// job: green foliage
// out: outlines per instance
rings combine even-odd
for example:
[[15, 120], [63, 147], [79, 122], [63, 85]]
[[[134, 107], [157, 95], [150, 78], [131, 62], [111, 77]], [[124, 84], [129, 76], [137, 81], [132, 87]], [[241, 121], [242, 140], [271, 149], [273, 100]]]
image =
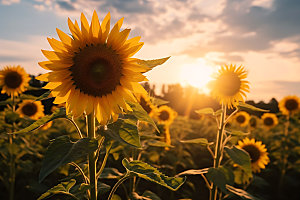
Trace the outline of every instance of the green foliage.
[[207, 176], [208, 180], [212, 181], [216, 186], [222, 190], [222, 192], [226, 193], [227, 192], [226, 189], [227, 180], [223, 170], [220, 169], [222, 168], [215, 168], [211, 167], [213, 168], [209, 168], [208, 172], [206, 174], [206, 178]]
[[181, 140], [180, 142], [188, 144], [198, 144], [204, 146], [211, 145], [214, 143], [212, 142], [207, 142], [209, 141], [205, 138], [196, 138], [198, 139], [185, 140]]
[[204, 108], [202, 109], [194, 111], [199, 114], [209, 114], [213, 115], [214, 114], [214, 110], [211, 108]]
[[139, 65], [140, 65], [146, 69], [148, 71], [159, 65], [161, 65], [167, 61], [170, 57], [166, 57], [164, 58], [159, 59], [147, 60], [142, 60], [138, 59], [138, 61], [137, 61]]
[[241, 189], [239, 189], [229, 185], [226, 185], [226, 189], [232, 193], [243, 198], [255, 200], [259, 200], [245, 191]]
[[87, 138], [83, 138], [74, 143], [70, 141], [70, 140], [69, 136], [61, 136], [52, 141], [48, 148], [42, 164], [42, 167], [39, 176], [39, 182], [43, 181], [43, 179], [56, 169], [61, 166], [68, 163], [77, 161], [77, 160], [81, 158], [85, 158], [88, 154], [89, 153], [95, 151], [98, 147], [98, 141], [94, 139]]
[[123, 165], [126, 169], [128, 173], [138, 176], [149, 181], [151, 181], [170, 189], [174, 191], [175, 191], [185, 182], [185, 178], [179, 178], [165, 176], [164, 174], [160, 172], [155, 168], [144, 162], [136, 160], [130, 162], [126, 159], [123, 159], [122, 163]]
[[53, 187], [39, 197], [38, 200], [40, 200], [45, 199], [57, 194], [63, 194], [68, 195], [72, 197], [74, 198], [72, 199], [78, 199], [75, 196], [70, 193], [69, 192], [71, 188], [75, 185], [76, 181], [75, 179], [71, 179], [71, 180], [67, 182], [63, 182]]
[[49, 89], [48, 91], [47, 91], [40, 96], [36, 98], [35, 97], [35, 101], [40, 101], [45, 100], [51, 98], [50, 96], [49, 98], [49, 96], [51, 92]]
[[246, 103], [245, 102], [241, 102], [241, 100], [238, 105], [239, 108], [243, 108], [248, 109], [253, 111], [268, 112], [270, 111], [262, 109], [261, 109], [254, 106]]

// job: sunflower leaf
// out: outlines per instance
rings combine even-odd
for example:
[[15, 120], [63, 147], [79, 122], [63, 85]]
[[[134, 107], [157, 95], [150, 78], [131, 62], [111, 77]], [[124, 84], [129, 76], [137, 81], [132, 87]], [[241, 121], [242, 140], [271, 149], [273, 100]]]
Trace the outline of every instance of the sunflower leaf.
[[39, 176], [39, 182], [43, 181], [46, 177], [56, 169], [61, 166], [68, 163], [77, 161], [78, 160], [87, 156], [88, 153], [95, 151], [98, 147], [98, 142], [96, 139], [84, 138], [81, 139], [75, 142], [75, 143], [71, 141], [70, 140], [69, 136], [60, 136], [51, 142], [47, 150], [44, 158]]
[[198, 114], [209, 114], [213, 115], [214, 114], [214, 110], [211, 108], [204, 108], [202, 109], [194, 111]]
[[222, 192], [226, 193], [226, 185], [227, 181], [226, 176], [223, 171], [219, 168], [215, 168], [211, 167], [206, 174], [207, 179], [213, 182], [216, 186], [222, 190]]
[[265, 110], [260, 108], [258, 108], [254, 106], [241, 101], [240, 101], [238, 105], [238, 107], [239, 107], [252, 110], [255, 111], [265, 112], [269, 112], [269, 110]]
[[137, 63], [142, 66], [146, 68], [147, 71], [149, 71], [155, 67], [164, 63], [170, 58], [170, 56], [168, 57], [163, 58], [159, 59], [147, 60], [142, 60], [138, 59]]
[[13, 100], [10, 98], [9, 98], [5, 100], [0, 102], [0, 106], [3, 106], [8, 104], [11, 105], [13, 104]]
[[47, 91], [40, 96], [36, 98], [35, 97], [35, 101], [40, 101], [45, 100], [53, 97], [49, 96], [51, 92], [49, 89], [48, 91]]
[[147, 144], [150, 146], [157, 147], [173, 147], [175, 146], [170, 145], [165, 142], [160, 141], [151, 139], [149, 140], [147, 140]]
[[148, 190], [147, 190], [141, 195], [144, 197], [148, 198], [152, 200], [161, 200], [161, 198], [159, 197], [154, 193]]
[[176, 177], [179, 176], [194, 175], [199, 175], [204, 174], [208, 172], [209, 168], [203, 168], [205, 169], [194, 170], [196, 169], [187, 170], [176, 175]]
[[26, 94], [21, 94], [19, 97], [20, 99], [25, 100], [34, 100], [38, 97], [32, 95]]
[[227, 131], [225, 132], [233, 136], [243, 136], [251, 134], [248, 132], [245, 133], [245, 132], [237, 130], [229, 130], [231, 131]]
[[33, 123], [29, 126], [23, 129], [16, 132], [10, 134], [18, 134], [27, 133], [35, 130], [39, 128], [43, 125], [55, 119], [62, 118], [68, 118], [67, 114], [66, 116], [66, 111], [64, 107], [63, 107], [56, 109], [51, 115], [47, 115], [39, 119]]
[[41, 195], [38, 199], [38, 200], [42, 200], [43, 199], [48, 198], [56, 194], [63, 194], [73, 196], [70, 192], [69, 194], [70, 189], [75, 185], [76, 181], [75, 179], [71, 179], [71, 180], [66, 182], [62, 182], [59, 184], [53, 187], [46, 192]]
[[242, 149], [237, 148], [234, 146], [231, 148], [225, 147], [224, 149], [231, 159], [237, 164], [243, 168], [243, 169], [247, 174], [248, 175], [252, 176], [251, 163], [250, 157], [248, 153]]
[[146, 122], [153, 126], [159, 133], [159, 129], [158, 128], [152, 119], [139, 103], [127, 102], [132, 109], [133, 111], [128, 114], [130, 114], [134, 115], [138, 120]]
[[195, 138], [197, 139], [183, 140], [179, 141], [182, 143], [191, 144], [199, 144], [203, 146], [205, 146], [213, 144], [213, 142], [207, 142], [209, 141], [205, 138]]
[[169, 101], [166, 101], [162, 99], [154, 97], [150, 97], [151, 102], [155, 105], [158, 106], [164, 105], [169, 103]]
[[185, 178], [176, 177], [169, 177], [165, 175], [159, 171], [155, 168], [146, 163], [142, 162], [143, 161], [134, 160], [130, 162], [125, 158], [121, 161], [123, 165], [129, 173], [140, 177], [149, 181], [154, 182], [167, 188], [171, 190], [175, 191], [185, 182]]
[[229, 185], [226, 185], [226, 189], [232, 193], [241, 197], [244, 198], [248, 199], [257, 200], [257, 198], [256, 198], [247, 192], [241, 189], [239, 189]]

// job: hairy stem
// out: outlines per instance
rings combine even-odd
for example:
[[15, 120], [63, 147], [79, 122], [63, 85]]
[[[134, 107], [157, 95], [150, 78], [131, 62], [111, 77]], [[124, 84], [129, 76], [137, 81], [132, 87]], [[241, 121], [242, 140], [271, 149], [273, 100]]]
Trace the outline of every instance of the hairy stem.
[[124, 176], [120, 179], [118, 181], [114, 186], [111, 191], [107, 200], [111, 200], [118, 187], [128, 178], [131, 176], [127, 173], [126, 172], [125, 176]]

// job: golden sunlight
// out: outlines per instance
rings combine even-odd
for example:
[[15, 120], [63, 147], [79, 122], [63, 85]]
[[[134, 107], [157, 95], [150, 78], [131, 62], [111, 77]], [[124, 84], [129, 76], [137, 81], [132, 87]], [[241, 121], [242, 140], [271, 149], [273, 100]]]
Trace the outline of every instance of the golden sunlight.
[[197, 61], [197, 63], [193, 63], [186, 64], [181, 67], [180, 78], [180, 83], [183, 85], [190, 85], [194, 87], [199, 88], [200, 91], [206, 93], [207, 95], [210, 91], [207, 86], [208, 82], [212, 80], [213, 67], [209, 65], [205, 62], [206, 61], [202, 59]]

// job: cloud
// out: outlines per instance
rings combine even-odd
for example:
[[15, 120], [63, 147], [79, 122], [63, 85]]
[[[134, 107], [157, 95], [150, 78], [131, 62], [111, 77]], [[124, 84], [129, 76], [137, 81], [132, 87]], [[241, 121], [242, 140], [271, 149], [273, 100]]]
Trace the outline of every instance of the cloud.
[[1, 4], [5, 5], [9, 5], [17, 3], [20, 3], [20, 0], [2, 0], [1, 3]]
[[65, 1], [57, 1], [57, 5], [58, 4], [60, 8], [71, 11], [74, 10], [75, 10], [75, 8], [72, 4], [71, 2]]

